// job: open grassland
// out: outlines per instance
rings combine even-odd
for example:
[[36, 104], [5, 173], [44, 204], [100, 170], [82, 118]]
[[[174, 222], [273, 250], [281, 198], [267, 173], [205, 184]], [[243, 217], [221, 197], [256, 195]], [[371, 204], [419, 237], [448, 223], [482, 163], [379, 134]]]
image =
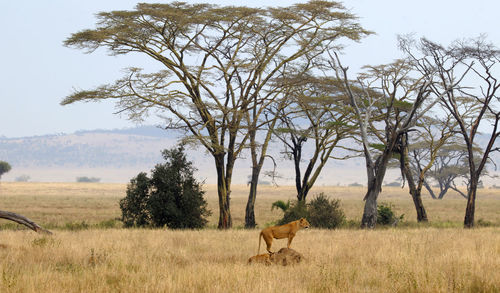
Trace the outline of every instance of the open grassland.
[[[125, 196], [126, 184], [84, 183], [25, 183], [1, 182], [0, 187], [0, 209], [22, 214], [42, 225], [52, 229], [85, 227], [94, 225], [105, 226], [119, 226], [115, 219], [120, 218], [119, 200]], [[451, 191], [443, 200], [434, 200], [424, 193], [424, 202], [431, 225], [438, 227], [462, 227], [466, 204], [466, 199]], [[278, 210], [271, 211], [271, 204], [277, 200], [295, 200], [295, 188], [290, 186], [275, 187], [271, 186], [260, 186], [255, 207], [256, 220], [260, 227], [268, 225], [282, 217], [282, 212]], [[367, 187], [318, 187], [313, 188], [308, 198], [312, 198], [316, 194], [323, 192], [332, 198], [339, 198], [348, 221], [360, 222], [364, 204], [362, 199]], [[476, 205], [476, 221], [500, 227], [500, 189], [479, 189]], [[405, 214], [404, 219], [406, 224], [412, 226], [416, 225], [416, 215], [412, 201], [406, 188], [392, 187], [384, 187], [382, 193], [379, 198], [379, 202], [392, 204], [397, 215]], [[248, 196], [248, 187], [243, 185], [237, 185], [232, 188], [231, 199], [231, 209], [234, 228], [243, 227], [245, 208]], [[209, 227], [216, 227], [218, 220], [218, 202], [216, 189], [215, 185], [206, 185], [205, 189], [209, 208], [212, 212], [209, 222]], [[10, 225], [0, 219], [0, 226]]]
[[[259, 230], [234, 229], [227, 231], [208, 229], [197, 231], [176, 231], [160, 229], [122, 229], [119, 222], [120, 212], [118, 202], [125, 194], [126, 184], [51, 183], [0, 183], [0, 209], [20, 213], [53, 230], [54, 236], [40, 235], [0, 219], [0, 292], [500, 292], [500, 190], [479, 190], [476, 213], [476, 218], [492, 226], [467, 230], [461, 229], [466, 200], [455, 194], [450, 194], [440, 201], [425, 198], [425, 203], [431, 223], [427, 225], [416, 225], [412, 202], [405, 189], [385, 187], [379, 201], [393, 204], [397, 214], [405, 214], [405, 223], [395, 228], [383, 228], [369, 231], [353, 228], [328, 231], [313, 229], [298, 232], [291, 245], [307, 259], [301, 264], [285, 267], [246, 264], [249, 257], [257, 253]], [[270, 209], [272, 201], [294, 199], [294, 187], [265, 187], [259, 189], [255, 215], [261, 228], [281, 218], [281, 211]], [[334, 198], [340, 198], [348, 220], [356, 222], [361, 218], [365, 188], [343, 187], [317, 187], [311, 193], [324, 192]], [[231, 208], [235, 228], [242, 227], [248, 190], [246, 186], [234, 186], [232, 194]], [[218, 212], [215, 186], [206, 186], [209, 207], [213, 212], [208, 225], [216, 227]], [[273, 251], [286, 246], [286, 240], [274, 240]]]
[[[421, 229], [388, 229], [372, 231], [356, 230], [343, 230], [329, 231], [312, 229], [299, 232], [293, 243], [293, 248], [302, 253], [306, 259], [298, 265], [284, 267], [280, 266], [246, 265], [247, 258], [256, 253], [258, 230], [241, 230], [219, 231], [215, 230], [183, 231], [132, 229], [93, 229], [77, 231], [58, 231], [54, 236], [42, 236], [28, 231], [0, 231], [0, 292], [500, 292], [500, 228], [483, 228], [470, 230], [425, 228]], [[286, 240], [275, 240], [274, 249], [287, 245]]]

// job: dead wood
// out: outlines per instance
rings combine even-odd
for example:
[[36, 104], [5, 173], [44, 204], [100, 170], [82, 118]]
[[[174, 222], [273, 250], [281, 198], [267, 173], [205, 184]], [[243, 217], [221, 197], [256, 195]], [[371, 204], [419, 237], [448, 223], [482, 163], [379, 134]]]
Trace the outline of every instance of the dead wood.
[[0, 218], [10, 220], [25, 226], [33, 230], [38, 233], [40, 233], [53, 234], [50, 231], [43, 228], [34, 222], [27, 218], [21, 215], [11, 212], [5, 211], [1, 211], [0, 209]]

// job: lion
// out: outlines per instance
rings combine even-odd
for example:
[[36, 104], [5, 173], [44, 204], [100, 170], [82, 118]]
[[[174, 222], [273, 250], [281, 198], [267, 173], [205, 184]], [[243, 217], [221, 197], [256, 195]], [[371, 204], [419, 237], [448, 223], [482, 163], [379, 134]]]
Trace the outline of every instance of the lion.
[[267, 252], [272, 253], [270, 249], [272, 244], [273, 238], [278, 239], [288, 238], [287, 248], [290, 248], [291, 243], [296, 234], [296, 232], [302, 228], [309, 228], [309, 223], [304, 217], [299, 220], [293, 221], [284, 225], [269, 227], [262, 230], [259, 237], [259, 243], [258, 254], [260, 250], [261, 238], [263, 238], [267, 245]]
[[250, 257], [248, 261], [248, 264], [257, 263], [261, 263], [267, 265], [271, 265], [272, 263], [272, 259], [273, 255], [272, 253], [268, 253], [266, 254], [261, 254]]
[[248, 265], [255, 264], [263, 264], [267, 266], [274, 264], [284, 266], [298, 264], [304, 259], [303, 255], [296, 251], [290, 248], [281, 248], [277, 253], [271, 253], [261, 254], [253, 256], [248, 259]]

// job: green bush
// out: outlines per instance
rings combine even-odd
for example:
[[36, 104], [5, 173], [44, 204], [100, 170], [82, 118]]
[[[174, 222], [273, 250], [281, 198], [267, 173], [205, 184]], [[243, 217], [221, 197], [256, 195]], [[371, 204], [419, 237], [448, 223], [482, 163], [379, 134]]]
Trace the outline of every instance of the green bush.
[[308, 205], [309, 220], [310, 224], [314, 227], [330, 229], [334, 229], [340, 227], [345, 221], [345, 215], [343, 211], [340, 206], [340, 199], [333, 199], [329, 200], [327, 196], [323, 193], [319, 193], [316, 197], [312, 199]]
[[289, 199], [287, 202], [281, 201], [283, 200], [279, 200], [272, 203], [271, 211], [272, 210], [276, 209], [280, 209], [284, 212], [286, 212], [286, 210], [290, 208], [290, 205], [291, 203]]
[[282, 209], [284, 212], [283, 218], [278, 221], [277, 225], [282, 225], [305, 217], [310, 223], [314, 227], [332, 229], [337, 228], [345, 222], [345, 215], [340, 206], [340, 200], [335, 199], [329, 200], [327, 196], [323, 193], [320, 193], [307, 204], [303, 201], [286, 202], [280, 201], [274, 202], [272, 205], [272, 209], [277, 208]]
[[394, 206], [393, 205], [389, 203], [389, 204], [382, 203], [378, 205], [377, 206], [377, 224], [382, 225], [392, 225], [396, 224], [401, 220], [403, 219], [404, 215], [404, 214], [400, 216], [396, 216], [396, 215], [393, 210]]
[[122, 217], [125, 227], [138, 226], [167, 227], [175, 229], [188, 228], [203, 228], [207, 222], [206, 217], [211, 214], [203, 197], [204, 193], [199, 183], [194, 179], [193, 174], [195, 170], [191, 162], [187, 161], [183, 147], [181, 145], [176, 149], [162, 151], [166, 163], [155, 165], [150, 179], [145, 173], [141, 173], [136, 177], [132, 179], [127, 189], [127, 196], [119, 202], [122, 213]]
[[125, 227], [130, 227], [135, 226], [139, 227], [148, 225], [150, 221], [150, 214], [148, 208], [148, 203], [150, 188], [150, 180], [145, 172], [140, 172], [135, 178], [131, 179], [130, 183], [127, 188], [126, 197], [120, 200], [120, 208], [122, 212], [122, 220]]
[[309, 214], [307, 204], [303, 201], [296, 201], [292, 203], [291, 203], [284, 213], [283, 217], [278, 223], [278, 225], [281, 225], [304, 218], [308, 219], [309, 218]]

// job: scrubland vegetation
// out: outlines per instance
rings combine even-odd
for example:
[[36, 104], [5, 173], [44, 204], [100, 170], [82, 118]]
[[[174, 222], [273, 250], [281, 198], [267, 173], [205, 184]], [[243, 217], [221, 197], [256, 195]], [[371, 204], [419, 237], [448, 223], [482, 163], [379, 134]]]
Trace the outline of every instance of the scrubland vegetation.
[[[233, 187], [232, 211], [235, 229], [224, 231], [215, 229], [218, 220], [213, 214], [209, 219], [209, 228], [202, 230], [125, 229], [117, 219], [120, 215], [118, 202], [125, 194], [125, 184], [15, 183], [6, 182], [0, 184], [0, 207], [23, 214], [55, 232], [52, 236], [41, 235], [5, 221], [0, 221], [0, 292], [306, 292], [498, 292], [500, 275], [500, 195], [498, 190], [484, 189], [479, 193], [477, 207], [478, 229], [462, 229], [465, 200], [459, 196], [451, 194], [444, 200], [425, 200], [431, 223], [422, 225], [416, 223], [412, 202], [405, 189], [389, 187], [384, 188], [380, 201], [393, 204], [396, 214], [405, 214], [404, 221], [396, 227], [380, 227], [372, 231], [358, 229], [363, 205], [362, 199], [365, 189], [360, 187], [316, 187], [311, 193], [323, 192], [340, 200], [349, 224], [339, 230], [300, 230], [291, 245], [307, 259], [300, 265], [285, 267], [246, 264], [249, 257], [257, 253], [258, 230], [244, 230], [244, 211], [247, 194], [247, 186]], [[276, 200], [294, 199], [293, 187], [260, 187], [256, 207], [256, 218], [260, 228], [277, 221], [283, 214], [277, 210], [271, 211], [271, 204]], [[205, 186], [210, 210], [217, 209], [216, 186]], [[273, 251], [286, 246], [286, 240], [274, 240]]]

